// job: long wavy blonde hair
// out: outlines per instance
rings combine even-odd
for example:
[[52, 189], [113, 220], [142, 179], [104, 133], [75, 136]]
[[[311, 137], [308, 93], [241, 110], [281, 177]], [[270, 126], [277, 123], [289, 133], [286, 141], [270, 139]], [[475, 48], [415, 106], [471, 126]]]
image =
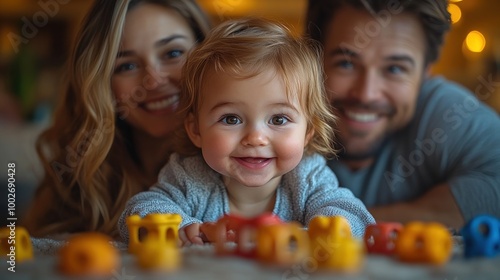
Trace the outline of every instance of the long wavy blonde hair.
[[[305, 148], [305, 153], [319, 153], [327, 157], [333, 157], [336, 153], [334, 146], [334, 130], [331, 125], [336, 122], [336, 117], [332, 113], [326, 96], [323, 79], [322, 52], [319, 42], [306, 38], [294, 37], [286, 26], [277, 22], [256, 18], [244, 18], [235, 20], [229, 20], [214, 28], [204, 41], [195, 48], [187, 59], [183, 69], [179, 112], [184, 119], [191, 113], [197, 121], [200, 105], [203, 100], [202, 93], [209, 73], [225, 73], [237, 78], [249, 78], [257, 75], [269, 69], [273, 69], [283, 78], [289, 99], [297, 95], [307, 119], [307, 133], [315, 132]], [[193, 155], [199, 153], [199, 149], [191, 143], [184, 128], [177, 131], [177, 152], [184, 155]]]
[[31, 235], [40, 236], [69, 232], [98, 231], [117, 237], [116, 222], [130, 196], [148, 187], [140, 172], [141, 168], [130, 139], [130, 127], [124, 121], [117, 117], [117, 112], [111, 88], [111, 80], [120, 43], [127, 12], [138, 4], [144, 2], [157, 4], [175, 10], [184, 17], [192, 29], [198, 42], [203, 41], [210, 27], [210, 23], [194, 0], [119, 0], [115, 1], [96, 1], [83, 23], [67, 65], [67, 82], [54, 116], [53, 124], [37, 140], [37, 150], [44, 166], [45, 176], [38, 189], [34, 202], [25, 218], [24, 223]]

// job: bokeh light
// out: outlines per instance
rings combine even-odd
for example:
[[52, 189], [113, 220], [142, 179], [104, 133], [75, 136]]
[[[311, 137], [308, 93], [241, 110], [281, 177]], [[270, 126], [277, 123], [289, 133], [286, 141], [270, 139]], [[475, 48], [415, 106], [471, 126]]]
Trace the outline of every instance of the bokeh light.
[[462, 13], [461, 9], [455, 4], [449, 4], [448, 7], [448, 11], [451, 15], [451, 19], [452, 23], [456, 23], [461, 19]]
[[486, 40], [484, 36], [481, 32], [475, 30], [470, 32], [469, 33], [466, 37], [465, 42], [465, 43], [467, 47], [471, 52], [475, 52], [477, 53], [482, 52], [486, 44]]

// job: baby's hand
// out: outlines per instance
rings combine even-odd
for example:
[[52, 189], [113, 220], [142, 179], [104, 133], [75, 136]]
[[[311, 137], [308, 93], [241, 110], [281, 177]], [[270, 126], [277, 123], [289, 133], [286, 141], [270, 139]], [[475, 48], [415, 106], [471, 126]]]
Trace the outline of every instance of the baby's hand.
[[202, 237], [205, 242], [209, 242], [211, 243], [215, 242], [216, 238], [216, 223], [212, 222], [206, 222], [200, 225], [200, 229], [202, 236]]
[[[200, 229], [202, 238], [205, 242], [209, 242], [212, 243], [216, 241], [216, 238], [218, 234], [224, 234], [224, 233], [217, 232], [217, 224], [213, 222], [206, 222], [202, 224], [201, 223]], [[226, 233], [226, 241], [229, 242], [234, 242], [235, 240], [235, 235], [233, 231], [229, 229]]]
[[179, 230], [179, 237], [183, 246], [187, 246], [192, 244], [203, 245], [204, 243], [200, 235], [200, 225], [199, 223], [196, 223], [185, 226]]

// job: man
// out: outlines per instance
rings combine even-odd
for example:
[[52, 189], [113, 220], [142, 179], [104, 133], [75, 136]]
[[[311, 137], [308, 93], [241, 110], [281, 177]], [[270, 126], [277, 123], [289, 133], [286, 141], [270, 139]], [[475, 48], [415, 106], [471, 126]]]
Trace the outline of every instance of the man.
[[339, 117], [337, 124], [337, 136], [341, 152], [338, 159], [330, 160], [330, 166], [337, 175], [342, 186], [349, 188], [364, 202], [378, 221], [393, 221], [406, 222], [412, 220], [437, 221], [456, 228], [463, 226], [464, 222], [481, 213], [500, 215], [500, 120], [497, 114], [479, 101], [467, 90], [442, 78], [429, 76], [429, 69], [438, 57], [444, 36], [451, 26], [446, 0], [310, 0], [306, 27], [308, 35], [322, 43], [324, 50], [325, 83], [331, 102]]

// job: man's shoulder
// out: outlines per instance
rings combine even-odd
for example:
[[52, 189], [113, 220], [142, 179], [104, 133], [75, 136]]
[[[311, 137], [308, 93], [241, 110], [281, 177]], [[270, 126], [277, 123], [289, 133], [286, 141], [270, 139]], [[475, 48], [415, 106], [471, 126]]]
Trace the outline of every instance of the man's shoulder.
[[446, 79], [442, 77], [428, 78], [423, 84], [419, 96], [412, 126], [422, 129], [426, 125], [433, 129], [437, 127], [447, 130], [451, 128], [452, 130], [460, 131], [459, 127], [467, 128], [471, 125], [475, 127], [480, 127], [487, 126], [491, 123], [497, 123], [499, 119], [497, 114], [488, 106], [479, 100], [475, 94], [463, 86], [455, 82]]
[[437, 102], [449, 104], [461, 99], [466, 98], [476, 98], [472, 92], [468, 89], [461, 85], [453, 81], [447, 79], [441, 76], [427, 78], [423, 83], [419, 94], [418, 103], [420, 106], [420, 103], [433, 103]]

